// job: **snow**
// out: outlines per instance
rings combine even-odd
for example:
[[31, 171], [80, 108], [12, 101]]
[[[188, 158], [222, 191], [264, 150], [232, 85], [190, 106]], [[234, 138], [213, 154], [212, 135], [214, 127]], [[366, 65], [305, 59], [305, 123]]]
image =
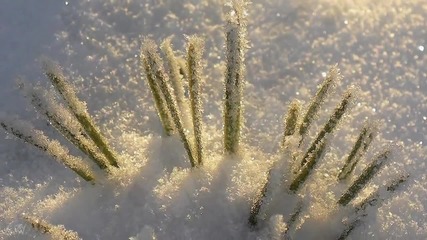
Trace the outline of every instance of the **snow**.
[[[427, 239], [427, 187], [425, 162], [427, 137], [427, 70], [425, 48], [427, 44], [427, 2], [423, 0], [402, 1], [336, 0], [253, 0], [248, 9], [248, 32], [249, 48], [246, 54], [246, 82], [243, 93], [244, 121], [241, 143], [242, 154], [231, 158], [222, 155], [222, 110], [225, 66], [224, 44], [225, 0], [103, 1], [14, 0], [3, 3], [0, 12], [0, 67], [2, 85], [0, 92], [0, 111], [30, 121], [50, 139], [56, 139], [76, 157], [85, 158], [37, 115], [16, 87], [15, 80], [19, 75], [51, 90], [39, 62], [43, 55], [58, 61], [77, 90], [78, 97], [86, 101], [88, 110], [113, 148], [120, 154], [121, 168], [108, 175], [98, 171], [101, 181], [91, 186], [71, 171], [36, 149], [4, 132], [0, 133], [0, 239], [45, 239], [49, 236], [38, 232], [25, 222], [23, 214], [44, 219], [51, 224], [75, 232], [83, 239], [278, 239], [287, 231], [287, 221], [301, 198], [304, 202], [301, 217], [294, 225], [302, 228], [291, 230], [288, 234], [296, 239], [337, 238], [344, 228], [342, 221], [352, 210], [331, 207], [375, 156], [389, 146], [390, 141], [395, 141], [393, 159], [368, 185], [355, 204], [396, 177], [409, 173], [409, 180], [378, 208], [370, 208], [357, 229], [350, 234], [349, 239]], [[159, 43], [171, 34], [174, 47], [184, 56], [186, 36], [194, 34], [203, 36], [206, 44], [204, 54], [204, 84], [202, 92], [205, 151], [204, 167], [192, 170], [179, 136], [165, 137], [144, 74], [140, 72], [139, 53], [142, 38], [148, 37]], [[256, 229], [252, 231], [247, 223], [252, 202], [267, 179], [268, 169], [272, 166], [288, 168], [288, 179], [292, 174], [292, 166], [282, 166], [288, 155], [278, 156], [283, 130], [283, 117], [290, 102], [296, 97], [305, 109], [327, 71], [337, 63], [343, 78], [315, 119], [301, 148], [306, 149], [340, 100], [340, 96], [349, 85], [360, 85], [359, 100], [339, 125], [314, 173], [297, 197], [279, 190], [282, 176], [276, 173], [268, 206], [260, 211], [269, 218]], [[379, 133], [347, 182], [336, 184], [336, 176], [367, 118], [381, 121]], [[298, 139], [290, 139], [289, 145], [296, 157], [305, 153], [297, 151]]]

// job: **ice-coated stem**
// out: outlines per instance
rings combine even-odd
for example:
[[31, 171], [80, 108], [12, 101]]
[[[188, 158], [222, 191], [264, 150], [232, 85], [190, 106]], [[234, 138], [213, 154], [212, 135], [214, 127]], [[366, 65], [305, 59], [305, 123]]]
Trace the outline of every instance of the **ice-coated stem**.
[[195, 143], [195, 148], [197, 155], [198, 165], [201, 165], [203, 162], [203, 153], [202, 130], [202, 114], [201, 97], [202, 71], [202, 59], [204, 42], [202, 38], [195, 36], [191, 36], [188, 41], [187, 58], [189, 89], [193, 127]]
[[47, 234], [51, 235], [52, 239], [63, 240], [81, 240], [81, 239], [76, 232], [68, 230], [61, 226], [56, 226], [51, 224], [44, 220], [35, 217], [29, 216], [25, 216], [24, 219], [27, 222], [35, 229], [44, 234]]
[[234, 154], [238, 151], [240, 140], [240, 133], [242, 125], [242, 95], [244, 80], [244, 71], [245, 67], [244, 60], [245, 51], [247, 47], [246, 32], [246, 18], [248, 1], [242, 0], [236, 0], [231, 2], [233, 10], [229, 13], [227, 23], [225, 27], [226, 37], [226, 62], [225, 85], [224, 112], [224, 151], [228, 154]]
[[52, 84], [65, 101], [67, 105], [71, 111], [75, 116], [80, 123], [87, 134], [92, 140], [99, 149], [105, 156], [109, 162], [109, 164], [115, 167], [119, 167], [118, 164], [118, 159], [117, 155], [112, 148], [108, 145], [106, 140], [103, 136], [100, 131], [94, 123], [87, 110], [84, 102], [80, 101], [76, 95], [75, 91], [73, 87], [66, 79], [62, 71], [58, 65], [47, 60], [44, 63], [44, 70], [46, 75]]
[[294, 210], [290, 216], [288, 221], [286, 223], [287, 228], [285, 232], [285, 238], [283, 239], [289, 239], [288, 235], [289, 233], [289, 231], [295, 224], [300, 217], [301, 214], [303, 210], [304, 205], [303, 201], [299, 201], [294, 209]]
[[171, 90], [168, 82], [168, 78], [163, 69], [163, 64], [157, 51], [157, 47], [154, 41], [148, 39], [144, 41], [144, 46], [142, 50], [142, 58], [144, 65], [148, 66], [147, 72], [147, 76], [151, 77], [153, 82], [157, 87], [160, 92], [163, 96], [169, 113], [175, 125], [175, 127], [179, 134], [182, 142], [187, 153], [190, 161], [191, 167], [197, 166], [197, 162], [195, 158], [193, 153], [193, 149], [187, 136], [184, 129], [179, 110], [174, 97]]
[[300, 113], [300, 106], [301, 108], [299, 101], [295, 100], [296, 101], [292, 101], [290, 105], [286, 116], [284, 120], [284, 133], [281, 145], [281, 147], [284, 147], [287, 137], [292, 136], [295, 132], [297, 125], [298, 118]]
[[250, 211], [250, 215], [248, 219], [248, 223], [249, 223], [251, 227], [255, 227], [257, 225], [258, 221], [258, 215], [265, 200], [271, 177], [272, 170], [270, 169], [267, 175], [267, 179], [258, 195], [256, 196], [255, 200], [252, 205]]
[[318, 111], [328, 95], [337, 83], [341, 80], [341, 76], [337, 67], [335, 64], [329, 71], [327, 75], [321, 85], [319, 89], [316, 93], [308, 107], [306, 112], [300, 124], [298, 132], [303, 137], [304, 137], [310, 125], [317, 115]]
[[181, 77], [179, 63], [172, 48], [171, 37], [169, 37], [164, 40], [160, 46], [161, 50], [162, 50], [166, 57], [167, 64], [169, 69], [169, 79], [170, 79], [176, 101], [181, 112], [185, 112], [186, 105], [185, 104], [184, 89], [182, 79], [182, 75]]
[[31, 123], [18, 119], [14, 117], [10, 117], [0, 113], [0, 126], [4, 128], [8, 132], [12, 134], [23, 141], [32, 145], [46, 153], [65, 165], [85, 180], [89, 182], [93, 182], [95, 178], [93, 173], [88, 165], [83, 162], [81, 158], [70, 155], [68, 149], [63, 146], [56, 140], [51, 140], [46, 137], [42, 131], [34, 129]]
[[362, 221], [360, 219], [356, 219], [349, 224], [348, 224], [342, 233], [337, 239], [338, 240], [343, 240], [347, 239], [347, 238], [354, 229], [360, 225], [361, 225]]
[[341, 101], [339, 105], [334, 111], [323, 128], [318, 134], [316, 138], [312, 143], [309, 148], [304, 155], [301, 162], [301, 168], [298, 173], [298, 174], [292, 182], [290, 186], [290, 191], [296, 192], [299, 188], [305, 181], [314, 167], [317, 161], [323, 152], [328, 138], [333, 132], [341, 119], [348, 110], [355, 97], [356, 93], [354, 87], [350, 87], [344, 94]]
[[143, 55], [149, 47], [153, 47], [151, 41], [146, 40], [143, 45], [144, 45], [144, 49], [142, 49], [141, 54], [142, 63], [146, 77], [148, 83], [156, 106], [157, 111], [165, 133], [167, 136], [171, 136], [174, 130], [172, 118], [167, 106], [166, 102], [162, 93], [159, 85], [156, 80], [156, 73], [155, 71], [148, 61], [148, 59]]
[[344, 165], [341, 169], [338, 175], [338, 179], [341, 180], [348, 178], [361, 158], [366, 152], [368, 148], [375, 136], [378, 130], [378, 124], [371, 122], [366, 122], [363, 127], [360, 133], [358, 138], [346, 160]]
[[375, 158], [368, 167], [365, 168], [360, 176], [355, 180], [344, 194], [340, 198], [337, 203], [340, 205], [345, 206], [352, 200], [355, 198], [355, 197], [365, 186], [381, 169], [390, 158], [391, 156], [391, 150], [387, 149], [382, 153], [375, 157]]

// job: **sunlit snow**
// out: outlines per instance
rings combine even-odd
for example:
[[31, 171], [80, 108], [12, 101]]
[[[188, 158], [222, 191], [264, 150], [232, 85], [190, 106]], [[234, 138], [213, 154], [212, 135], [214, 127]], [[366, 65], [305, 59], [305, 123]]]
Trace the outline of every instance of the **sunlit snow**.
[[[337, 164], [348, 152], [366, 118], [377, 119], [381, 124], [380, 131], [366, 157], [354, 172], [359, 175], [372, 156], [389, 146], [396, 150], [393, 160], [361, 195], [366, 196], [400, 174], [410, 173], [409, 181], [378, 208], [373, 208], [347, 239], [427, 239], [427, 181], [426, 177], [427, 107], [427, 1], [423, 0], [313, 0], [253, 0], [248, 13], [248, 31], [249, 47], [246, 57], [246, 84], [244, 90], [244, 112], [243, 147], [241, 156], [232, 159], [222, 155], [222, 111], [224, 60], [224, 20], [227, 0], [129, 0], [125, 1], [103, 0], [77, 1], [15, 0], [3, 3], [0, 12], [0, 69], [2, 85], [0, 92], [0, 111], [20, 116], [44, 131], [47, 136], [67, 145], [33, 110], [16, 87], [15, 79], [19, 76], [51, 89], [39, 66], [44, 54], [59, 62], [78, 90], [79, 95], [111, 144], [120, 155], [122, 168], [96, 185], [87, 184], [71, 171], [36, 149], [0, 130], [0, 239], [48, 239], [48, 235], [35, 230], [23, 220], [25, 216], [36, 216], [75, 232], [84, 239], [281, 239], [287, 227], [286, 222], [300, 200], [286, 192], [274, 191], [270, 208], [262, 213], [269, 219], [257, 229], [249, 229], [248, 218], [251, 205], [266, 179], [268, 169], [275, 163], [283, 129], [282, 119], [290, 102], [296, 98], [306, 105], [331, 66], [338, 64], [344, 78], [333, 96], [329, 99], [309, 133], [312, 138], [322, 126], [347, 87], [353, 84], [360, 86], [359, 97], [349, 116], [344, 118], [316, 172], [299, 196], [304, 202], [303, 214], [293, 235], [294, 239], [334, 239], [339, 236], [346, 221], [351, 221], [352, 209], [331, 207], [346, 187], [336, 183], [335, 178], [340, 168]], [[204, 84], [202, 91], [205, 150], [205, 165], [199, 169], [192, 169], [178, 136], [165, 138], [149, 89], [139, 66], [139, 51], [143, 37], [149, 37], [158, 42], [173, 34], [173, 47], [184, 53], [186, 36], [198, 34], [205, 38]], [[78, 151], [68, 145], [72, 154], [82, 156]]]

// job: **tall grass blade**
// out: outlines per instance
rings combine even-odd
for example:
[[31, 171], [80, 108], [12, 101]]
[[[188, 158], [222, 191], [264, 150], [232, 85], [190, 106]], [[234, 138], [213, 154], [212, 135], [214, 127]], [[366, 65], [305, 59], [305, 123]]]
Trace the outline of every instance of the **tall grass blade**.
[[157, 111], [165, 133], [167, 136], [171, 136], [174, 130], [172, 117], [168, 109], [166, 102], [162, 93], [159, 85], [156, 80], [156, 71], [153, 67], [148, 61], [148, 60], [144, 55], [145, 52], [148, 53], [148, 48], [155, 48], [155, 44], [151, 41], [146, 40], [143, 44], [143, 48], [141, 51], [142, 66], [143, 65], [146, 76], [156, 107]]
[[[304, 137], [312, 122], [316, 117], [319, 110], [324, 101], [331, 91], [335, 86], [342, 78], [336, 64], [329, 71], [323, 82], [320, 86], [319, 90], [316, 93], [308, 107], [306, 112], [303, 117], [298, 130], [299, 134]], [[302, 141], [303, 137], [301, 140]]]
[[342, 233], [337, 239], [338, 240], [344, 240], [348, 238], [348, 237], [355, 228], [361, 225], [362, 221], [360, 219], [356, 219], [346, 226], [346, 227]]
[[262, 206], [265, 200], [271, 177], [272, 170], [270, 169], [267, 176], [267, 180], [266, 181], [261, 189], [260, 193], [256, 196], [255, 200], [251, 206], [250, 215], [248, 219], [248, 222], [251, 227], [255, 227], [257, 225], [258, 221], [258, 216]]
[[187, 62], [189, 77], [188, 75], [189, 84], [189, 88], [191, 108], [194, 135], [195, 143], [195, 148], [197, 156], [198, 164], [199, 165], [203, 164], [203, 153], [202, 130], [202, 115], [201, 90], [200, 92], [202, 81], [202, 59], [204, 42], [202, 38], [195, 36], [191, 36], [189, 39], [187, 53]]
[[242, 95], [244, 80], [244, 71], [245, 67], [244, 60], [245, 51], [247, 47], [246, 32], [247, 14], [246, 9], [249, 2], [242, 0], [231, 1], [233, 10], [229, 13], [225, 29], [226, 35], [226, 62], [225, 85], [224, 114], [224, 151], [228, 154], [234, 154], [238, 151], [240, 140], [240, 133], [242, 125]]

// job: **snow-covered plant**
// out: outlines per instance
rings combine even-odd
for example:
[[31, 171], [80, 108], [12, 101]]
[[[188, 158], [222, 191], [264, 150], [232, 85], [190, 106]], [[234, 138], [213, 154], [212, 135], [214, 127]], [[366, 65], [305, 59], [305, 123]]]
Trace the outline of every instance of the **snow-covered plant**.
[[[305, 228], [310, 220], [302, 215], [311, 208], [304, 199], [310, 197], [310, 190], [307, 186], [308, 179], [316, 177], [316, 166], [325, 156], [335, 131], [349, 113], [360, 89], [351, 85], [343, 94], [338, 105], [331, 112], [324, 125], [316, 131], [315, 137], [311, 140], [310, 133], [326, 101], [342, 78], [337, 66], [333, 66], [319, 87], [317, 92], [305, 107], [298, 99], [291, 102], [284, 117], [283, 136], [279, 144], [280, 148], [268, 163], [267, 172], [259, 169], [258, 174], [265, 177], [265, 181], [252, 197], [247, 200], [251, 203], [244, 223], [250, 231], [262, 232], [269, 228], [268, 239], [291, 239], [299, 237], [298, 232]], [[186, 56], [177, 56], [171, 42], [171, 38], [167, 38], [160, 46], [164, 56], [164, 62], [155, 42], [148, 38], [143, 40], [140, 52], [140, 68], [145, 74], [145, 81], [150, 88], [155, 107], [164, 132], [162, 138], [171, 138], [177, 134], [186, 152], [191, 167], [190, 174], [196, 175], [204, 166], [207, 159], [204, 131], [202, 102], [203, 80], [202, 56], [204, 51], [204, 40], [196, 36], [189, 36]], [[114, 170], [119, 169], [126, 159], [122, 157], [110, 146], [86, 108], [86, 103], [79, 99], [74, 88], [61, 69], [56, 64], [46, 61], [43, 70], [56, 91], [57, 97], [48, 91], [24, 82], [19, 84], [24, 94], [39, 113], [66, 139], [89, 158], [103, 172], [100, 174], [114, 175]], [[378, 122], [367, 120], [348, 155], [343, 162], [333, 184], [347, 188], [325, 215], [342, 223], [342, 228], [331, 234], [338, 239], [345, 239], [362, 221], [370, 207], [377, 207], [383, 202], [403, 183], [407, 180], [408, 175], [402, 175], [376, 190], [363, 200], [351, 205], [361, 192], [376, 175], [393, 157], [393, 149], [388, 146], [373, 158], [358, 176], [354, 176], [356, 166], [365, 156], [378, 131]], [[245, 51], [249, 47], [246, 32], [248, 0], [232, 0], [229, 5], [231, 9], [225, 27], [225, 60], [223, 115], [223, 155], [225, 161], [238, 161], [246, 149], [240, 148], [244, 117], [242, 104], [245, 74]], [[34, 129], [30, 123], [2, 114], [0, 118], [0, 125], [8, 132], [45, 152], [65, 165], [85, 180], [98, 185], [100, 173], [81, 158], [70, 154], [67, 148], [55, 140], [51, 140], [41, 131]], [[35, 217], [25, 217], [26, 221], [41, 232], [50, 234], [56, 239], [79, 239], [76, 233], [71, 232]], [[144, 232], [149, 234], [151, 239], [155, 239], [154, 229], [147, 225]], [[277, 214], [277, 209], [283, 206], [287, 208]], [[290, 201], [285, 203], [279, 201]]]
[[51, 235], [52, 239], [65, 240], [77, 240], [81, 239], [76, 232], [70, 230], [66, 230], [63, 226], [56, 226], [49, 223], [44, 220], [29, 216], [24, 217], [24, 219], [34, 228], [38, 230], [43, 233], [47, 233]]

